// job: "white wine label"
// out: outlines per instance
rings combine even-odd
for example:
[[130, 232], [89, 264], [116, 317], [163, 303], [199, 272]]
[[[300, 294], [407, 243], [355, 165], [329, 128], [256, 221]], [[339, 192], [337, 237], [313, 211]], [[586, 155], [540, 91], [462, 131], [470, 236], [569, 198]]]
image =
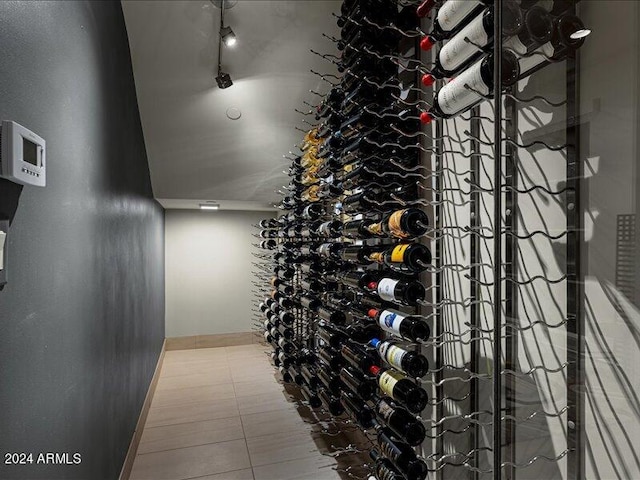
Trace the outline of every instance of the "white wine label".
[[396, 286], [400, 281], [396, 280], [387, 278], [382, 278], [378, 283], [377, 292], [381, 299], [388, 301], [395, 301], [394, 291]]
[[379, 324], [382, 329], [388, 332], [400, 335], [399, 334], [400, 326], [405, 317], [404, 315], [398, 312], [391, 310], [384, 310], [379, 317]]
[[378, 412], [382, 417], [384, 420], [388, 421], [391, 416], [394, 412], [394, 409], [385, 401], [381, 401], [378, 405]]
[[380, 388], [382, 392], [389, 396], [393, 398], [393, 390], [398, 381], [404, 377], [402, 375], [396, 372], [389, 371], [385, 371], [380, 375], [378, 383]]
[[438, 94], [438, 105], [443, 112], [448, 115], [453, 115], [461, 112], [478, 102], [482, 97], [477, 91], [487, 96], [490, 92], [481, 75], [481, 70], [482, 60], [480, 60], [441, 88]]
[[443, 5], [438, 12], [437, 17], [438, 22], [441, 28], [445, 32], [449, 32], [455, 28], [475, 9], [482, 3], [477, 0], [448, 0]]
[[[485, 47], [489, 42], [489, 38], [483, 24], [484, 12], [482, 12], [448, 42], [443, 47], [439, 54], [440, 64], [445, 71], [453, 72], [476, 54], [480, 50], [474, 44]], [[468, 38], [472, 43], [467, 42], [464, 38]]]
[[395, 368], [402, 370], [402, 361], [407, 352], [407, 351], [392, 344], [388, 342], [383, 342], [380, 346], [380, 352], [383, 357], [389, 364]]

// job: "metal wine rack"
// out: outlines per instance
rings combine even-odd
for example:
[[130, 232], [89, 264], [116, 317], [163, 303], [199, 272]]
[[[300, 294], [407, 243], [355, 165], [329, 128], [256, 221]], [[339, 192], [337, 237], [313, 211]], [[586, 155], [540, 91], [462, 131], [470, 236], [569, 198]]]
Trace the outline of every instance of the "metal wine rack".
[[[420, 241], [431, 248], [434, 264], [420, 277], [428, 291], [416, 313], [431, 324], [431, 340], [411, 347], [429, 357], [431, 372], [420, 381], [432, 398], [420, 417], [428, 431], [425, 442], [415, 450], [429, 466], [429, 479], [562, 479], [577, 480], [585, 478], [584, 409], [584, 354], [583, 281], [580, 265], [583, 240], [580, 191], [583, 176], [579, 145], [579, 49], [568, 51], [560, 60], [547, 57], [535, 70], [510, 88], [502, 85], [502, 61], [494, 62], [494, 93], [466, 112], [449, 119], [437, 119], [417, 132], [398, 132], [415, 141], [410, 147], [420, 154], [421, 164], [405, 173], [416, 177], [419, 196], [403, 205], [424, 207], [433, 226]], [[345, 478], [366, 478], [374, 464], [363, 454], [374, 445], [373, 436], [363, 436], [346, 416], [332, 417], [321, 407], [312, 415], [318, 426], [317, 435], [345, 437], [342, 443], [327, 441], [326, 454], [339, 459], [356, 456], [335, 467]], [[439, 49], [420, 52], [419, 38], [431, 29], [437, 7], [416, 31], [403, 31], [402, 52], [413, 52], [400, 60], [401, 74], [419, 86], [421, 75], [429, 73]], [[318, 320], [314, 314], [298, 306], [295, 310], [295, 347], [314, 349], [319, 345], [314, 333]], [[403, 102], [414, 116], [431, 107], [433, 98], [446, 82], [439, 80], [431, 87], [412, 88]], [[503, 2], [495, 0], [493, 56], [501, 59], [503, 48]], [[262, 273], [256, 281], [256, 294], [262, 298], [269, 291], [263, 287], [271, 267], [269, 254], [256, 253]], [[563, 98], [542, 93], [547, 84], [562, 85]], [[338, 82], [339, 75], [313, 72], [330, 87]], [[299, 110], [307, 127], [313, 127], [311, 111]], [[395, 26], [366, 21], [369, 27], [399, 30]], [[325, 201], [325, 219], [332, 218], [333, 203]], [[576, 0], [562, 13], [579, 14]], [[297, 268], [293, 285], [300, 292], [301, 271]], [[311, 51], [335, 64], [336, 55]], [[404, 1], [399, 7], [421, 3]], [[371, 245], [381, 240], [366, 240]]]

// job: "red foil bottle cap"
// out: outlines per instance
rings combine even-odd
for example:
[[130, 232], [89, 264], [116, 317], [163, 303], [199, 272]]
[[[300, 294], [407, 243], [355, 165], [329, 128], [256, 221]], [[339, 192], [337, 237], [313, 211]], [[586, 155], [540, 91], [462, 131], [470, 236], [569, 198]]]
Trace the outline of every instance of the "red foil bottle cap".
[[367, 314], [369, 317], [373, 318], [378, 314], [378, 310], [376, 309], [372, 309], [368, 310]]
[[422, 112], [420, 115], [420, 119], [423, 124], [430, 124], [433, 119], [433, 117], [427, 112]]
[[375, 365], [371, 365], [369, 369], [370, 373], [374, 375], [376, 377], [381, 370], [381, 368]]
[[421, 81], [424, 86], [428, 87], [432, 86], [435, 82], [436, 78], [433, 75], [429, 74], [424, 74], [422, 77]]
[[367, 288], [371, 290], [373, 290], [377, 289], [378, 283], [376, 282], [371, 282], [367, 284]]
[[425, 51], [429, 51], [435, 45], [436, 41], [430, 36], [426, 36], [421, 40], [420, 44], [420, 48]]

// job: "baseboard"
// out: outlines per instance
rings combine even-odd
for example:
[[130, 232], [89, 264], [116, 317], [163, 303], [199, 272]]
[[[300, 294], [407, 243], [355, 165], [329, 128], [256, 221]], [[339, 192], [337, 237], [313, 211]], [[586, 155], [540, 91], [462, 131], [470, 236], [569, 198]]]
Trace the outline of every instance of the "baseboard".
[[170, 337], [166, 338], [166, 350], [182, 350], [204, 348], [209, 348], [244, 345], [255, 344], [259, 342], [261, 338], [254, 332], [241, 332], [237, 333], [220, 334], [204, 335], [199, 335], [179, 337]]
[[128, 480], [131, 473], [148, 414], [159, 378], [162, 365], [166, 349], [167, 339], [163, 343], [153, 376], [148, 389], [134, 432], [119, 478], [119, 480]]

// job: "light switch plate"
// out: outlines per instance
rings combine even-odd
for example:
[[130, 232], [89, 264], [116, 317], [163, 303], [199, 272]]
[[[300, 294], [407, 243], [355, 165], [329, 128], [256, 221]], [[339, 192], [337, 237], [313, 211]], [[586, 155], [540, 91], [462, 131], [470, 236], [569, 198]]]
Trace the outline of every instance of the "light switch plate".
[[5, 239], [3, 251], [3, 270], [0, 270], [0, 291], [7, 282], [8, 256], [7, 254], [8, 248], [8, 242], [9, 220], [0, 220], [0, 231], [1, 231], [7, 234], [7, 236]]

